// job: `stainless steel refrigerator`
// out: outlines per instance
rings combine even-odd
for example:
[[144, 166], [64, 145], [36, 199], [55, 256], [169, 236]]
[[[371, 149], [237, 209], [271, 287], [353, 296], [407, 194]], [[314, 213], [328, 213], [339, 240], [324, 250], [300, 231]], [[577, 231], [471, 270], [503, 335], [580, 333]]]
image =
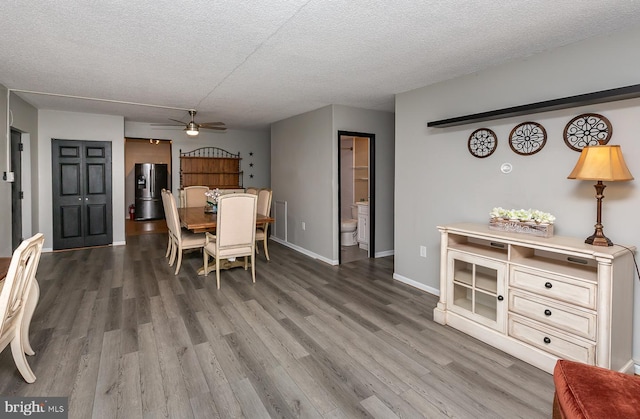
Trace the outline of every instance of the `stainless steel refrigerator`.
[[136, 163], [135, 168], [135, 220], [145, 220], [160, 219], [164, 218], [164, 212], [161, 194], [161, 190], [168, 187], [168, 169], [167, 164], [141, 163]]

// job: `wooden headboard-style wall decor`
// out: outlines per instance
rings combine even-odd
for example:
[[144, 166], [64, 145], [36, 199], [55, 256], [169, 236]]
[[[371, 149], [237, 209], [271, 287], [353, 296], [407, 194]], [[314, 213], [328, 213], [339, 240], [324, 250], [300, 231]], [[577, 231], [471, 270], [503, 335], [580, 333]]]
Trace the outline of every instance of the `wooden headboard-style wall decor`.
[[240, 153], [234, 154], [217, 147], [203, 147], [184, 153], [180, 149], [180, 188], [197, 185], [202, 185], [207, 186], [211, 189], [219, 188], [226, 189], [242, 188], [243, 178], [243, 173], [240, 169]]

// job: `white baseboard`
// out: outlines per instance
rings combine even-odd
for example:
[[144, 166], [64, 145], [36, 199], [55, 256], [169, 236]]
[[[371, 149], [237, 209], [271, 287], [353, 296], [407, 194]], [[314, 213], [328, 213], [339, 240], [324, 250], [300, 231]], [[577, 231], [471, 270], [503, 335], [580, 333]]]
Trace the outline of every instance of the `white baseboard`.
[[393, 279], [411, 286], [434, 295], [440, 296], [440, 290], [431, 287], [424, 284], [405, 277], [395, 273], [393, 275]]
[[114, 242], [113, 241], [112, 246], [117, 246], [126, 245], [126, 241], [119, 241], [118, 242]]
[[634, 374], [636, 375], [640, 375], [640, 364], [636, 363], [634, 365]]
[[53, 249], [51, 248], [43, 248], [42, 251], [44, 253], [48, 253], [53, 252]]
[[388, 251], [376, 252], [374, 256], [376, 258], [386, 257], [395, 255], [394, 254], [394, 250], [386, 250]]
[[329, 259], [296, 245], [289, 242], [284, 241], [276, 237], [272, 236], [269, 239], [299, 252], [305, 255], [321, 261], [331, 265], [338, 265], [338, 261]]

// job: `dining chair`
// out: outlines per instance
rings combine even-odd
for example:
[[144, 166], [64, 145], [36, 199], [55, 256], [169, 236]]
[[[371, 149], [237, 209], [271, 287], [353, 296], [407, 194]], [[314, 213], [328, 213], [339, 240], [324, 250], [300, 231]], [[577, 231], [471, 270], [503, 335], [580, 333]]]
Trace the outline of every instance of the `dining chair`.
[[167, 219], [172, 242], [172, 247], [170, 256], [169, 265], [173, 266], [177, 255], [177, 263], [175, 273], [176, 276], [180, 270], [184, 250], [192, 249], [199, 249], [204, 247], [205, 243], [205, 235], [202, 233], [194, 233], [181, 227], [176, 202], [171, 191], [166, 191], [165, 195], [168, 208], [169, 217]]
[[258, 194], [259, 189], [254, 187], [247, 187], [246, 189], [246, 193], [256, 195]]
[[184, 188], [183, 194], [184, 198], [184, 207], [204, 207], [207, 203], [207, 198], [205, 194], [209, 189], [207, 186], [189, 186]]
[[13, 359], [19, 371], [27, 383], [32, 383], [37, 379], [27, 361], [25, 354], [34, 354], [28, 342], [28, 325], [24, 322], [30, 322], [32, 313], [37, 301], [33, 302], [33, 293], [37, 291], [34, 286], [35, 277], [44, 241], [44, 236], [41, 232], [23, 241], [14, 252], [12, 257], [7, 275], [1, 286], [0, 297], [0, 351], [4, 350], [10, 342]]
[[167, 189], [163, 188], [161, 192], [161, 196], [163, 205], [164, 213], [168, 231], [168, 241], [166, 253], [164, 258], [169, 258], [173, 245], [173, 240], [170, 225], [170, 207], [168, 207], [167, 194]]
[[[257, 213], [264, 214], [262, 215], [270, 216], [272, 197], [272, 190], [267, 188], [263, 188], [258, 191], [257, 209]], [[256, 227], [256, 242], [263, 242], [263, 247], [267, 261], [270, 261], [267, 244], [268, 234], [267, 234], [269, 223], [264, 224]], [[256, 247], [256, 252], [259, 253], [257, 245]]]
[[220, 196], [218, 201], [216, 235], [206, 233], [205, 245], [203, 250], [204, 268], [205, 275], [208, 275], [209, 256], [215, 258], [217, 289], [220, 289], [220, 267], [221, 259], [244, 257], [244, 267], [247, 271], [247, 257], [250, 256], [251, 262], [252, 279], [255, 284], [255, 232], [257, 201], [258, 196], [251, 194], [239, 193]]

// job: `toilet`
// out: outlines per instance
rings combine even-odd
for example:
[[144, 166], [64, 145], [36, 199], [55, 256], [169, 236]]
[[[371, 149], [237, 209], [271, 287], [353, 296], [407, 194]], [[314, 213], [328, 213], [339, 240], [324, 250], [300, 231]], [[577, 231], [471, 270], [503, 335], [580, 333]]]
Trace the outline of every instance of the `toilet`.
[[352, 219], [343, 219], [341, 222], [341, 246], [353, 246], [358, 244], [357, 239], [357, 207], [353, 204], [351, 208], [351, 213]]

